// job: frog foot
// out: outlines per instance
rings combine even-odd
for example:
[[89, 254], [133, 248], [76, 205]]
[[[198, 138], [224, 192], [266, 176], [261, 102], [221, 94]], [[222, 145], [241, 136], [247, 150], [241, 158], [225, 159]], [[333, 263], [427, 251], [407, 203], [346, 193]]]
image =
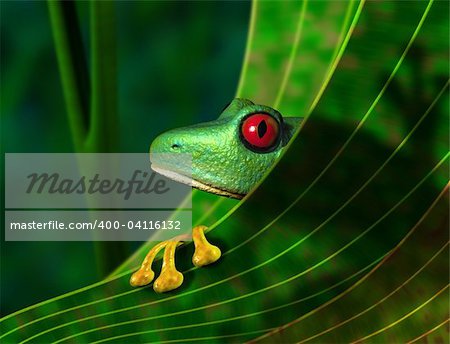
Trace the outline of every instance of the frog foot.
[[[172, 240], [162, 242], [153, 247], [149, 252], [142, 263], [140, 269], [131, 276], [130, 282], [131, 286], [135, 287], [144, 286], [150, 283], [154, 278], [155, 274], [151, 268], [154, 259], [160, 250], [164, 249], [163, 262], [161, 272], [159, 276], [155, 281], [152, 288], [159, 293], [167, 292], [178, 288], [183, 282], [184, 276], [175, 268], [175, 253], [176, 249], [182, 242], [176, 238]], [[208, 228], [205, 226], [198, 226], [193, 228], [193, 239], [195, 247], [195, 251], [192, 260], [194, 265], [198, 267], [204, 266], [212, 263], [218, 260], [221, 256], [221, 252], [219, 248], [209, 243], [206, 238], [204, 232]]]
[[192, 260], [193, 264], [197, 267], [201, 267], [213, 263], [219, 259], [221, 255], [221, 251], [218, 247], [213, 245], [208, 242], [205, 236], [204, 231], [208, 228], [205, 226], [198, 226], [193, 228], [193, 234], [192, 234], [195, 247], [195, 251]]

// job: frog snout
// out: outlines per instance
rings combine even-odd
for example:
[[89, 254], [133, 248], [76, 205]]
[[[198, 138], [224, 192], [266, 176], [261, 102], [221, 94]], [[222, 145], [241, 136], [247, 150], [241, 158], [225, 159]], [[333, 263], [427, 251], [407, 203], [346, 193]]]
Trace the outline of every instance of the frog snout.
[[150, 152], [153, 153], [170, 153], [181, 152], [183, 145], [179, 140], [166, 134], [162, 134], [155, 138], [150, 147]]
[[178, 151], [182, 149], [182, 144], [178, 143], [172, 143], [171, 148], [172, 151]]

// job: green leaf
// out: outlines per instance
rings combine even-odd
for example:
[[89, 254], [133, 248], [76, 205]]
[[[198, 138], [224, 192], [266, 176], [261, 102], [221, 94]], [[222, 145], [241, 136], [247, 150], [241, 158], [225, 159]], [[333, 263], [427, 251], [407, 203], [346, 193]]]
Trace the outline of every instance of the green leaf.
[[[69, 122], [74, 146], [76, 152], [117, 152], [119, 139], [117, 105], [117, 62], [115, 22], [115, 4], [111, 2], [104, 2], [94, 1], [90, 2], [90, 68], [88, 68], [82, 40], [81, 30], [78, 21], [75, 3], [56, 0], [48, 1], [48, 5], [52, 29]], [[95, 250], [97, 258], [97, 264], [101, 277], [110, 272], [123, 258], [123, 242], [95, 242]], [[85, 170], [86, 166], [79, 166], [80, 170]]]

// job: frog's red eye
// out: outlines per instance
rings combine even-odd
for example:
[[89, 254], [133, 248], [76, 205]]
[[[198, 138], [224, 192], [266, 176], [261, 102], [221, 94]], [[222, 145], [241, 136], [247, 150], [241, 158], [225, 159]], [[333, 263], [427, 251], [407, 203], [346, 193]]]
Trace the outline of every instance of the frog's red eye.
[[251, 148], [257, 151], [267, 151], [274, 147], [278, 141], [279, 133], [279, 125], [278, 121], [268, 114], [262, 113], [258, 113], [251, 115], [244, 120], [241, 127], [241, 135], [247, 145]]

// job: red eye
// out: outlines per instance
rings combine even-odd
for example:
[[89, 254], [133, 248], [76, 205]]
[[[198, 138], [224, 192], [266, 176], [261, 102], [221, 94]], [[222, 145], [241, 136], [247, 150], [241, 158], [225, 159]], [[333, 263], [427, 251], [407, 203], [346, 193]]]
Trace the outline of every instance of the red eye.
[[279, 123], [271, 116], [267, 114], [262, 113], [260, 114], [254, 114], [245, 119], [242, 125], [241, 130], [242, 135], [245, 140], [253, 148], [260, 150], [266, 150], [273, 147], [273, 146], [277, 141], [279, 134]]

